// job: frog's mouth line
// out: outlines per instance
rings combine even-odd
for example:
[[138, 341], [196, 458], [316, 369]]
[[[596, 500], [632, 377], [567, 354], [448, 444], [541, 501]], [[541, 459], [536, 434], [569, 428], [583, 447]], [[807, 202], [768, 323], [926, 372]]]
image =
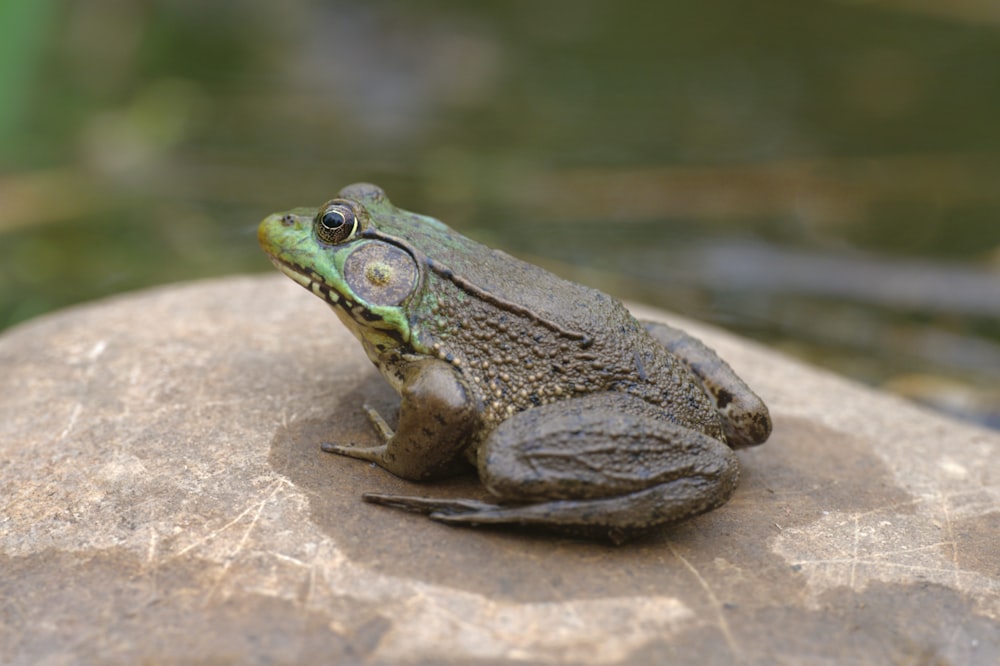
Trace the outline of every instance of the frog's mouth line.
[[315, 272], [295, 264], [286, 262], [276, 257], [270, 257], [271, 261], [278, 270], [331, 305], [343, 308], [349, 311], [352, 310], [354, 304], [345, 299], [337, 292], [329, 288]]
[[328, 286], [316, 272], [311, 270], [275, 257], [268, 257], [278, 270], [323, 300], [332, 307], [346, 313], [362, 326], [369, 327], [375, 322], [382, 322], [384, 318], [365, 307], [359, 307], [357, 303], [345, 297], [335, 290]]

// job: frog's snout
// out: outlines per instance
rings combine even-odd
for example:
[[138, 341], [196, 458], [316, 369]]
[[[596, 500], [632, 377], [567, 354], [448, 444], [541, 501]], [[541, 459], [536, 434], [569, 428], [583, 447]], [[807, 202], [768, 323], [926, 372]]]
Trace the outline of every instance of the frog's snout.
[[289, 234], [296, 235], [305, 229], [312, 222], [309, 218], [289, 212], [284, 213], [275, 213], [266, 217], [259, 225], [257, 232], [258, 241], [265, 250], [274, 249], [285, 246], [287, 243], [282, 240], [289, 240]]

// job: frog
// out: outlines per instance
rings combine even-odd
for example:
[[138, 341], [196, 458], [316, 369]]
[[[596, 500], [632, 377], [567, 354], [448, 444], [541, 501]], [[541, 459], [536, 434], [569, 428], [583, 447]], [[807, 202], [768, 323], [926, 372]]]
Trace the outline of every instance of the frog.
[[481, 499], [365, 493], [366, 502], [422, 514], [443, 524], [471, 526], [519, 526], [623, 543], [659, 527], [679, 523], [719, 507], [733, 496], [741, 472], [735, 450], [766, 442], [773, 428], [767, 406], [723, 359], [698, 339], [668, 324], [637, 320], [619, 300], [464, 236], [436, 218], [395, 207], [380, 186], [358, 182], [317, 208], [296, 208], [267, 216], [258, 227], [258, 242], [276, 268], [326, 303], [358, 341], [369, 359], [400, 398], [395, 427], [374, 407], [361, 405], [376, 433], [375, 445], [323, 442], [320, 450], [374, 463], [406, 481], [427, 482], [475, 470], [484, 490]]

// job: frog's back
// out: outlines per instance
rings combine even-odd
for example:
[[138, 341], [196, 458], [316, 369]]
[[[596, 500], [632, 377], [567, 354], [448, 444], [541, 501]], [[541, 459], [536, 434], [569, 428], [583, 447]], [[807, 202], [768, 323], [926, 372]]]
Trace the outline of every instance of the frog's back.
[[541, 268], [479, 244], [452, 231], [439, 234], [432, 228], [418, 230], [436, 238], [412, 239], [417, 247], [435, 247], [435, 256], [425, 275], [426, 284], [419, 303], [410, 303], [414, 334], [421, 347], [460, 366], [482, 403], [488, 430], [515, 412], [571, 397], [604, 391], [620, 391], [637, 395], [657, 409], [663, 418], [721, 437], [719, 418], [701, 387], [683, 364], [667, 352], [617, 300], [597, 290], [561, 278]]

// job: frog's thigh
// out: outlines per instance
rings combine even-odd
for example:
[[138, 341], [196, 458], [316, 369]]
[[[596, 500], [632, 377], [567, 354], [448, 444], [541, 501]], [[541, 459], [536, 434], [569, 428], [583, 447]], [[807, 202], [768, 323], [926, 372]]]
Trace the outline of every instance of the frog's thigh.
[[463, 513], [445, 518], [454, 522], [509, 522], [633, 529], [682, 520], [725, 503], [735, 489], [740, 468], [734, 453], [722, 442], [695, 430], [644, 415], [645, 403], [625, 394], [601, 394], [555, 403], [522, 412], [501, 424], [480, 446], [478, 465], [481, 479], [488, 490], [499, 498], [501, 506], [489, 511]]
[[669, 351], [686, 364], [713, 400], [723, 420], [726, 436], [731, 447], [740, 448], [762, 444], [771, 433], [771, 423], [767, 407], [742, 379], [711, 349], [698, 339], [680, 330], [658, 322], [642, 321], [647, 331]]

